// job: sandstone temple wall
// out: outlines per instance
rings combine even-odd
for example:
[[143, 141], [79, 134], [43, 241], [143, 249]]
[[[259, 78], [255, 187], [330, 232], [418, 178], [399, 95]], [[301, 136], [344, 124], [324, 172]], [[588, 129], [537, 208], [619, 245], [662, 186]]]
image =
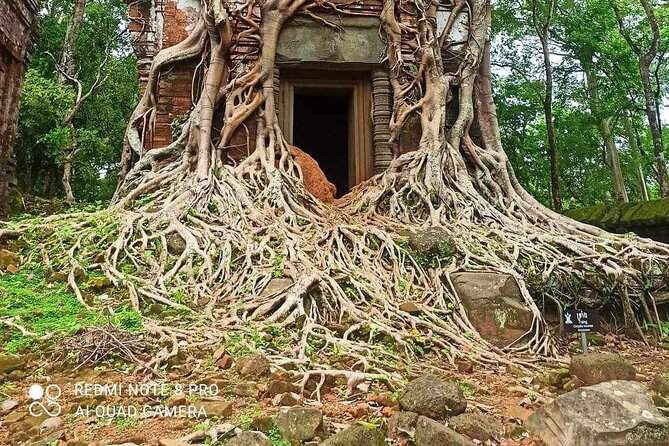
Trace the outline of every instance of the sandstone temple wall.
[[13, 147], [16, 135], [21, 90], [30, 55], [37, 32], [36, 21], [36, 16], [39, 6], [39, 0], [5, 0], [0, 3], [0, 213], [7, 211], [12, 207], [17, 196], [14, 191], [16, 186], [14, 152]]

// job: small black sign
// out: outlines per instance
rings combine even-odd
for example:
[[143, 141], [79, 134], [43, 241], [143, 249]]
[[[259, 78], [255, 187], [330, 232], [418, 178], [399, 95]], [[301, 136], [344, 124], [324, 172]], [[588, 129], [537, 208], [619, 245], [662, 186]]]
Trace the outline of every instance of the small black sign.
[[598, 311], [594, 310], [586, 310], [572, 309], [564, 311], [564, 327], [565, 331], [569, 332], [586, 333], [599, 331], [600, 325], [600, 316]]

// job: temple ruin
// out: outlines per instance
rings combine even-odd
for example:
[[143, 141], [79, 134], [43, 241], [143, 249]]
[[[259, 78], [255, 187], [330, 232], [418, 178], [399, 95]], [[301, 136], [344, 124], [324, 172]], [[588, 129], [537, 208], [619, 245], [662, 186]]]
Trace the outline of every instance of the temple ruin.
[[[383, 64], [385, 47], [380, 29], [381, 0], [339, 1], [333, 3], [342, 13], [334, 16], [331, 9], [314, 7], [311, 14], [301, 14], [291, 19], [282, 29], [276, 53], [275, 92], [278, 119], [286, 140], [315, 159], [329, 181], [335, 185], [337, 197], [342, 196], [354, 186], [387, 168], [394, 155], [414, 150], [420, 137], [420, 123], [417, 116], [409, 120], [396, 147], [389, 144], [392, 95], [387, 69]], [[130, 3], [132, 41], [137, 55], [140, 74], [144, 89], [152, 60], [160, 50], [172, 46], [186, 38], [195, 26], [200, 12], [200, 0], [153, 0]], [[150, 130], [146, 133], [144, 145], [147, 149], [166, 146], [171, 142], [196, 101], [193, 79], [203, 75], [202, 63], [194, 58], [186, 67], [182, 64], [161, 75], [155, 95], [158, 101]], [[259, 56], [259, 41], [244, 38], [242, 32], [249, 24], [238, 21], [232, 32], [243, 37], [232, 46], [233, 72], [243, 73]], [[467, 39], [468, 12], [461, 11], [457, 15], [443, 51], [445, 65], [457, 66], [459, 53]], [[236, 159], [245, 157], [254, 149], [255, 133], [255, 119], [251, 115], [232, 138], [224, 156]], [[437, 17], [438, 27], [442, 30], [450, 18], [452, 7], [449, 2], [444, 2]], [[457, 101], [452, 101], [449, 107], [457, 117]], [[317, 196], [321, 195], [310, 186], [307, 178], [307, 187]], [[411, 61], [410, 50], [406, 47], [406, 59]], [[257, 23], [260, 19], [258, 11], [252, 19]], [[405, 19], [409, 21], [414, 18], [407, 11]], [[325, 25], [323, 19], [337, 27]], [[220, 129], [223, 117], [218, 115]]]
[[20, 95], [30, 54], [37, 31], [35, 18], [39, 7], [39, 0], [13, 0], [0, 2], [0, 214], [7, 210], [1, 206], [11, 206], [15, 201], [11, 191], [16, 187], [15, 166], [13, 146], [17, 129]]

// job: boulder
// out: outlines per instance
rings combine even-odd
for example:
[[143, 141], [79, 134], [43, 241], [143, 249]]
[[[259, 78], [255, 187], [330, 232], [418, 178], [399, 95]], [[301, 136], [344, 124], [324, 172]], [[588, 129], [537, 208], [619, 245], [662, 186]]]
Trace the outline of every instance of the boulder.
[[418, 420], [416, 425], [415, 440], [416, 446], [473, 446], [473, 442], [457, 432], [434, 420], [421, 416]]
[[415, 434], [415, 429], [419, 416], [417, 413], [400, 411], [395, 413], [387, 420], [387, 434], [389, 438], [397, 438], [403, 436], [411, 437], [413, 438]]
[[645, 386], [639, 382], [617, 380], [604, 382], [591, 386], [581, 388], [557, 397], [552, 403], [543, 406], [530, 416], [525, 425], [527, 429], [540, 437], [547, 446], [657, 446], [669, 444], [669, 422], [656, 408]]
[[322, 428], [323, 419], [323, 415], [320, 410], [308, 408], [290, 408], [290, 409], [282, 411], [277, 415], [274, 422], [276, 427], [284, 438], [292, 442], [299, 442], [313, 439]]
[[663, 396], [669, 396], [669, 373], [664, 373], [662, 374], [658, 374], [654, 376], [650, 384], [650, 389], [654, 391]]
[[257, 353], [238, 359], [236, 366], [236, 370], [241, 376], [258, 377], [269, 375], [270, 371], [270, 362], [264, 355]]
[[450, 234], [445, 228], [437, 227], [431, 227], [426, 229], [417, 231], [410, 236], [408, 242], [412, 252], [419, 255], [423, 259], [428, 260], [436, 258], [442, 259], [449, 258], [457, 253], [456, 245]]
[[13, 355], [0, 355], [0, 374], [8, 374], [16, 370], [23, 369], [26, 365], [26, 360], [21, 357]]
[[465, 435], [470, 438], [482, 441], [499, 441], [503, 430], [502, 424], [493, 417], [485, 414], [469, 413], [463, 413], [448, 420], [448, 426], [458, 433]]
[[52, 417], [44, 420], [40, 425], [40, 431], [49, 431], [54, 430], [60, 428], [63, 424], [62, 418], [58, 417]]
[[636, 374], [634, 367], [625, 361], [620, 355], [609, 353], [592, 353], [584, 355], [580, 355], [572, 357], [569, 370], [571, 374], [576, 377], [587, 386], [598, 384], [606, 381], [619, 380], [635, 380]]
[[272, 278], [263, 289], [259, 297], [262, 299], [272, 297], [280, 293], [288, 290], [294, 283], [292, 279], [288, 278]]
[[437, 420], [443, 420], [451, 416], [457, 415], [464, 412], [467, 406], [467, 402], [462, 391], [456, 383], [445, 382], [433, 375], [429, 374], [423, 376], [408, 383], [404, 390], [400, 395], [399, 400], [400, 405], [403, 410], [416, 413]]
[[300, 391], [300, 388], [296, 385], [290, 382], [276, 379], [271, 381], [268, 383], [267, 392], [269, 397], [274, 397], [280, 394], [291, 393], [296, 393]]
[[229, 417], [232, 413], [232, 405], [230, 402], [222, 401], [207, 401], [200, 404], [205, 410], [207, 418], [216, 417]]
[[461, 300], [470, 322], [482, 337], [498, 347], [504, 347], [521, 337], [530, 330], [533, 320], [533, 314], [524, 301], [514, 277], [510, 275], [492, 272], [464, 272], [451, 274], [450, 278], [457, 294]]
[[235, 437], [230, 440], [227, 444], [227, 446], [272, 446], [272, 443], [267, 436], [262, 433], [258, 432], [247, 431], [241, 433]]
[[358, 424], [347, 428], [325, 440], [320, 446], [386, 446], [385, 438], [382, 432], [377, 429], [371, 429]]
[[259, 394], [258, 383], [251, 381], [246, 381], [244, 382], [240, 382], [234, 385], [233, 390], [232, 388], [232, 393], [238, 396], [245, 397], [250, 397], [257, 398]]
[[6, 399], [8, 400], [3, 400], [0, 404], [0, 416], [8, 413], [17, 408], [19, 405], [18, 401], [10, 399]]
[[180, 256], [185, 250], [187, 246], [186, 241], [177, 233], [173, 233], [166, 236], [166, 240], [167, 250], [170, 254], [176, 256]]
[[10, 265], [17, 266], [20, 264], [20, 259], [19, 255], [11, 251], [4, 249], [0, 249], [0, 269], [6, 270]]

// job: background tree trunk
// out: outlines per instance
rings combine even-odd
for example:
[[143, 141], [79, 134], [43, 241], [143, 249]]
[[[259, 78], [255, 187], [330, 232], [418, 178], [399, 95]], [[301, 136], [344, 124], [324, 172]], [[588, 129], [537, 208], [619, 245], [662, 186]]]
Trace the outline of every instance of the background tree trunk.
[[537, 21], [537, 2], [535, 1], [533, 11], [533, 19], [536, 31], [541, 42], [545, 75], [545, 95], [543, 99], [543, 104], [546, 127], [549, 152], [550, 166], [551, 190], [551, 199], [553, 210], [562, 210], [562, 202], [560, 189], [558, 151], [554, 128], [553, 111], [553, 76], [552, 67], [550, 59], [549, 38], [549, 30], [554, 10], [554, 0], [549, 0], [547, 4], [546, 18], [542, 26], [538, 26]]
[[610, 126], [611, 116], [604, 116], [599, 106], [600, 97], [598, 87], [597, 75], [592, 61], [592, 57], [591, 53], [586, 60], [580, 60], [586, 75], [586, 85], [588, 93], [588, 100], [591, 113], [597, 121], [600, 135], [604, 144], [606, 161], [611, 172], [616, 200], [620, 202], [628, 202], [628, 196], [625, 188], [623, 176], [619, 158], [619, 152], [613, 135]]
[[84, 19], [87, 0], [76, 0], [71, 18], [69, 20], [64, 41], [61, 57], [59, 64], [63, 72], [59, 72], [59, 79], [62, 84], [72, 84], [71, 80], [66, 76], [74, 77], [77, 70], [77, 63], [75, 54], [77, 50], [79, 37]]

